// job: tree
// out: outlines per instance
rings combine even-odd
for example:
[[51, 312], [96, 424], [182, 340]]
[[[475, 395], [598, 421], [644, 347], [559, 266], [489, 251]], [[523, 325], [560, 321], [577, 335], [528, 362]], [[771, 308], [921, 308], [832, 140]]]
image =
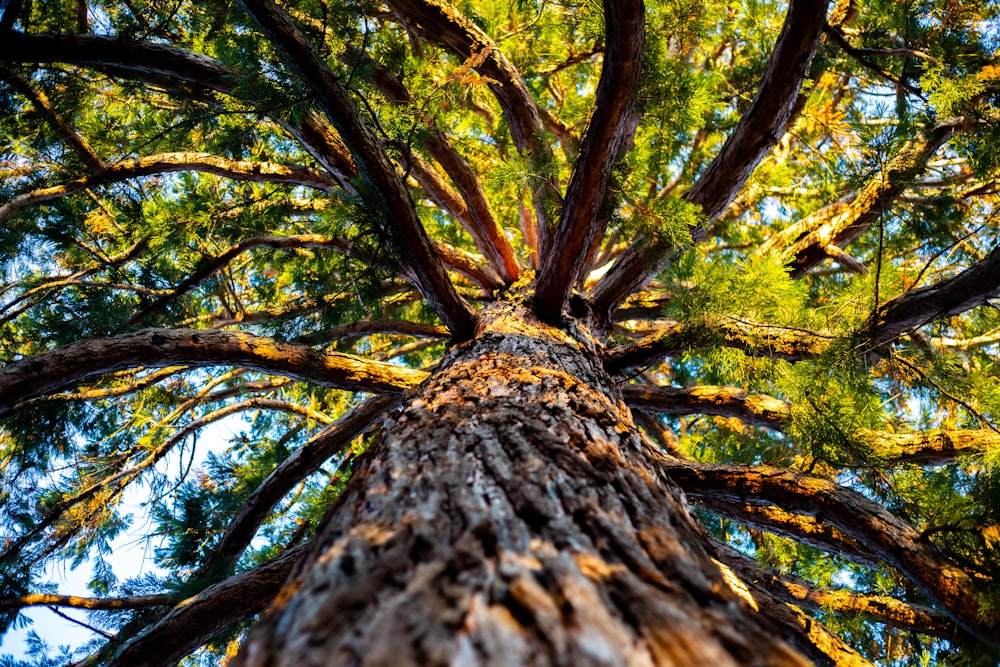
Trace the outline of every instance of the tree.
[[[687, 0], [445, 3], [440, 0], [154, 3], [6, 1], [0, 16], [0, 130], [3, 134], [0, 253], [5, 272], [0, 320], [3, 516], [1, 612], [5, 630], [31, 605], [89, 610], [95, 640], [71, 658], [39, 651], [29, 664], [152, 665], [215, 663], [226, 654], [234, 665], [429, 664], [996, 664], [1000, 642], [1000, 449], [998, 372], [1000, 260], [995, 221], [1000, 120], [997, 6], [982, 2], [691, 2]], [[125, 581], [115, 578], [111, 544], [129, 528], [137, 493], [150, 517], [147, 537], [163, 574]], [[93, 565], [92, 598], [63, 596], [43, 579], [51, 562]], [[224, 419], [239, 419], [244, 433], [197, 465], [200, 432]]]

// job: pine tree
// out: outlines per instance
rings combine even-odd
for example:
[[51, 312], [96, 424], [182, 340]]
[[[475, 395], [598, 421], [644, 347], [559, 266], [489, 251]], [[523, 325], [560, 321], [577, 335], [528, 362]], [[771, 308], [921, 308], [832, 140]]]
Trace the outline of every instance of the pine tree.
[[[1000, 249], [995, 221], [1000, 154], [1000, 8], [989, 2], [606, 0], [602, 3], [411, 0], [149, 2], [7, 0], [0, 8], [0, 363], [0, 526], [0, 629], [19, 628], [30, 606], [87, 609], [94, 640], [65, 656], [37, 636], [31, 658], [0, 658], [3, 666], [64, 664], [397, 665], [994, 665], [1000, 656], [1000, 384], [995, 361], [1000, 343]], [[115, 577], [114, 541], [142, 524], [159, 572], [135, 580]], [[68, 597], [44, 579], [51, 563], [92, 566], [91, 597]], [[207, 457], [201, 433], [226, 419], [243, 433]]]

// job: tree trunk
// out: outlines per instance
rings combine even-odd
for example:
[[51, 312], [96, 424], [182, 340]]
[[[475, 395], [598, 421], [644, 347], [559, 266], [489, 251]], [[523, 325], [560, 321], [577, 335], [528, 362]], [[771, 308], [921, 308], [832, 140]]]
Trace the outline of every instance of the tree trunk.
[[682, 494], [656, 465], [657, 452], [640, 436], [618, 391], [602, 368], [595, 344], [581, 327], [568, 325], [569, 334], [531, 317], [523, 296], [513, 296], [483, 312], [474, 339], [452, 350], [433, 374], [386, 424], [383, 437], [368, 451], [351, 484], [323, 521], [309, 556], [245, 643], [237, 664], [259, 666], [378, 665], [808, 665], [780, 636], [778, 631], [748, 605], [745, 590], [708, 555], [707, 537], [688, 515]]

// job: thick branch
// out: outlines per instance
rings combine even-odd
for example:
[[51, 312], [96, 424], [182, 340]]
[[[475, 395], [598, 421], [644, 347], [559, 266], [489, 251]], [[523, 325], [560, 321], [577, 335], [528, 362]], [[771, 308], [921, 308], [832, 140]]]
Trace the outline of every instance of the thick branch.
[[878, 457], [893, 462], [910, 461], [928, 465], [945, 465], [951, 463], [960, 455], [979, 453], [1000, 448], [1000, 434], [987, 428], [978, 430], [937, 430], [915, 433], [890, 433], [871, 431], [865, 431], [860, 434], [861, 439], [873, 449]]
[[544, 249], [549, 232], [548, 211], [558, 204], [559, 188], [554, 169], [554, 158], [546, 137], [538, 106], [519, 72], [487, 34], [453, 7], [440, 0], [392, 0], [388, 3], [403, 23], [414, 29], [427, 42], [442, 44], [463, 59], [477, 63], [475, 67], [487, 79], [487, 83], [500, 105], [518, 151], [531, 157], [540, 176], [533, 197], [540, 236]]
[[272, 603], [289, 574], [306, 550], [305, 545], [288, 550], [280, 556], [250, 571], [235, 575], [178, 604], [171, 612], [120, 647], [108, 663], [108, 667], [171, 667], [182, 657], [191, 652], [225, 629], [260, 612]]
[[[722, 213], [742, 187], [754, 169], [783, 134], [792, 113], [811, 60], [818, 45], [826, 14], [827, 1], [792, 0], [781, 32], [776, 43], [756, 96], [717, 155], [684, 196], [687, 201], [700, 206], [705, 217], [710, 221]], [[632, 293], [641, 288], [662, 270], [665, 260], [674, 249], [663, 242], [657, 242], [643, 234], [631, 244], [611, 269], [593, 288], [591, 298], [596, 312], [607, 318]], [[692, 230], [692, 241], [696, 243], [707, 235], [707, 224]]]
[[225, 533], [207, 557], [193, 578], [198, 579], [229, 568], [250, 543], [257, 529], [281, 499], [303, 479], [314, 472], [326, 461], [349, 445], [357, 436], [391, 410], [398, 402], [398, 397], [374, 397], [313, 437], [276, 467], [253, 492], [230, 523]]
[[664, 323], [659, 331], [631, 344], [613, 348], [606, 353], [604, 363], [606, 370], [613, 374], [632, 368], [645, 366], [669, 356], [674, 356], [693, 349], [708, 347], [716, 345], [741, 349], [751, 356], [760, 356], [795, 361], [814, 357], [824, 352], [835, 339], [831, 336], [815, 333], [807, 330], [767, 325], [733, 319], [696, 321], [686, 323], [672, 322]]
[[858, 192], [822, 208], [786, 229], [760, 246], [757, 253], [763, 254], [776, 249], [792, 259], [790, 266], [792, 277], [799, 277], [826, 258], [831, 256], [841, 262], [840, 251], [871, 226], [876, 223], [902, 191], [922, 173], [928, 161], [940, 147], [963, 126], [964, 121], [956, 121], [938, 125], [904, 145], [896, 155]]
[[857, 564], [873, 568], [878, 567], [882, 559], [875, 553], [827, 522], [805, 515], [791, 513], [773, 505], [764, 505], [748, 501], [736, 501], [702, 494], [697, 501], [712, 512], [750, 528], [779, 535], [839, 556]]
[[354, 322], [314, 332], [297, 337], [293, 342], [311, 345], [315, 345], [327, 342], [360, 337], [371, 334], [395, 334], [407, 336], [438, 338], [447, 338], [449, 334], [448, 330], [438, 325], [400, 320], [361, 320]]
[[739, 574], [741, 578], [765, 590], [777, 598], [811, 611], [830, 612], [840, 615], [862, 616], [877, 622], [932, 636], [954, 639], [959, 630], [953, 621], [936, 610], [887, 596], [857, 593], [849, 589], [820, 589], [797, 577], [763, 568], [750, 558], [727, 546], [719, 544], [715, 549], [719, 559]]
[[741, 390], [732, 387], [714, 386], [700, 386], [689, 388], [678, 388], [643, 384], [639, 385], [626, 385], [621, 388], [623, 398], [630, 407], [650, 408], [662, 414], [677, 415], [705, 414], [737, 418], [751, 425], [780, 430], [787, 422], [790, 416], [789, 407], [785, 402], [771, 396], [747, 394]]
[[924, 539], [918, 531], [892, 514], [881, 505], [831, 481], [794, 470], [766, 466], [716, 465], [699, 465], [665, 458], [661, 463], [672, 477], [690, 496], [705, 496], [761, 504], [770, 503], [792, 512], [821, 518], [868, 548], [899, 571], [970, 633], [986, 644], [997, 645], [1000, 641], [997, 613], [989, 611], [981, 602], [978, 583], [963, 570], [949, 562], [935, 546]]
[[204, 367], [231, 365], [290, 377], [344, 390], [397, 395], [417, 385], [427, 376], [427, 372], [333, 352], [321, 352], [305, 346], [278, 342], [244, 333], [210, 330], [145, 329], [138, 332], [74, 343], [63, 348], [7, 364], [0, 372], [0, 417], [19, 402], [54, 391], [88, 377], [122, 369], [141, 367], [154, 368], [177, 365]]
[[283, 55], [286, 62], [299, 72], [320, 106], [336, 128], [352, 155], [359, 171], [369, 187], [367, 195], [382, 213], [387, 239], [395, 255], [412, 273], [412, 278], [425, 299], [458, 339], [466, 339], [473, 334], [475, 316], [469, 306], [456, 292], [418, 217], [413, 203], [403, 183], [390, 162], [381, 143], [364, 122], [348, 92], [335, 76], [318, 51], [303, 35], [284, 12], [271, 0], [241, 0], [242, 4]]
[[[502, 278], [505, 284], [512, 284], [520, 274], [520, 267], [510, 242], [496, 221], [477, 176], [468, 163], [456, 149], [429, 115], [424, 114], [422, 120], [427, 132], [424, 138], [424, 146], [445, 171], [459, 192], [463, 205], [459, 206], [457, 201], [443, 184], [438, 183], [432, 168], [423, 164], [413, 155], [406, 156], [409, 162], [419, 169], [420, 173], [414, 173], [415, 178], [441, 202], [447, 202], [446, 208], [452, 212], [472, 237], [478, 249]], [[400, 79], [388, 69], [375, 63], [370, 63], [374, 68], [374, 80], [393, 105], [411, 104], [411, 96]], [[364, 57], [359, 53], [354, 55], [354, 60], [359, 63]]]
[[593, 110], [567, 190], [560, 218], [551, 243], [541, 257], [542, 261], [534, 299], [536, 313], [545, 320], [560, 320], [572, 288], [588, 264], [591, 248], [598, 243], [599, 226], [598, 214], [606, 193], [612, 169], [625, 139], [630, 131], [630, 117], [638, 88], [644, 40], [644, 6], [642, 0], [604, 0], [606, 32], [605, 59], [596, 93]]
[[903, 335], [935, 320], [956, 315], [983, 304], [989, 299], [1000, 295], [1000, 247], [997, 247], [987, 256], [968, 269], [948, 279], [908, 292], [881, 305], [868, 321], [868, 328], [871, 341], [876, 346], [884, 345]]
[[467, 228], [478, 249], [500, 275], [506, 285], [514, 282], [520, 274], [520, 266], [511, 244], [494, 217], [476, 174], [465, 160], [437, 127], [432, 127], [425, 139], [425, 145], [430, 153], [446, 172], [458, 190], [467, 207], [470, 224]]
[[49, 63], [58, 62], [127, 71], [139, 76], [164, 76], [227, 93], [235, 74], [212, 58], [166, 45], [135, 41], [125, 36], [113, 37], [102, 37], [90, 35], [30, 34], [10, 32], [0, 40], [0, 61], [26, 63]]
[[337, 184], [329, 177], [310, 168], [277, 164], [265, 162], [235, 161], [204, 153], [184, 152], [154, 155], [124, 160], [108, 167], [102, 171], [59, 185], [35, 190], [20, 195], [0, 207], [0, 220], [6, 219], [18, 211], [30, 206], [61, 198], [92, 187], [150, 175], [186, 171], [195, 171], [209, 173], [234, 179], [261, 182], [284, 183], [311, 187], [326, 191], [332, 190]]
[[[33, 35], [14, 32], [0, 40], [0, 61], [27, 63], [63, 63], [91, 67], [117, 76], [150, 81], [156, 84], [175, 87], [179, 84], [196, 87], [199, 92], [212, 91], [234, 95], [233, 83], [246, 79], [246, 75], [231, 70], [218, 61], [206, 56], [170, 46], [132, 40], [125, 36], [111, 37], [57, 34]], [[325, 120], [312, 110], [291, 121], [276, 118], [336, 180], [349, 194], [355, 191], [349, 179], [358, 174], [345, 147]], [[247, 99], [248, 103], [255, 104], [255, 100]]]
[[431, 244], [443, 264], [464, 276], [481, 287], [489, 294], [503, 286], [502, 279], [480, 257], [457, 247], [436, 239], [431, 239]]

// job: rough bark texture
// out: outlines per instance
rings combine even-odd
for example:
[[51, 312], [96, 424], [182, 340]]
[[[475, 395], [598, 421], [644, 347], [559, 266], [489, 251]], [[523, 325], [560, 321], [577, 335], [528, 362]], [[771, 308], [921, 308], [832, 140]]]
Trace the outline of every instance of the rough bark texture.
[[237, 665], [287, 665], [781, 665], [806, 664], [745, 601], [746, 590], [733, 585], [707, 551], [706, 535], [690, 519], [679, 492], [652, 463], [657, 454], [641, 438], [584, 333], [571, 335], [535, 321], [522, 295], [518, 303], [505, 302], [484, 312], [474, 340], [453, 350], [428, 382], [418, 389], [394, 418], [320, 528], [310, 557], [249, 637]]

